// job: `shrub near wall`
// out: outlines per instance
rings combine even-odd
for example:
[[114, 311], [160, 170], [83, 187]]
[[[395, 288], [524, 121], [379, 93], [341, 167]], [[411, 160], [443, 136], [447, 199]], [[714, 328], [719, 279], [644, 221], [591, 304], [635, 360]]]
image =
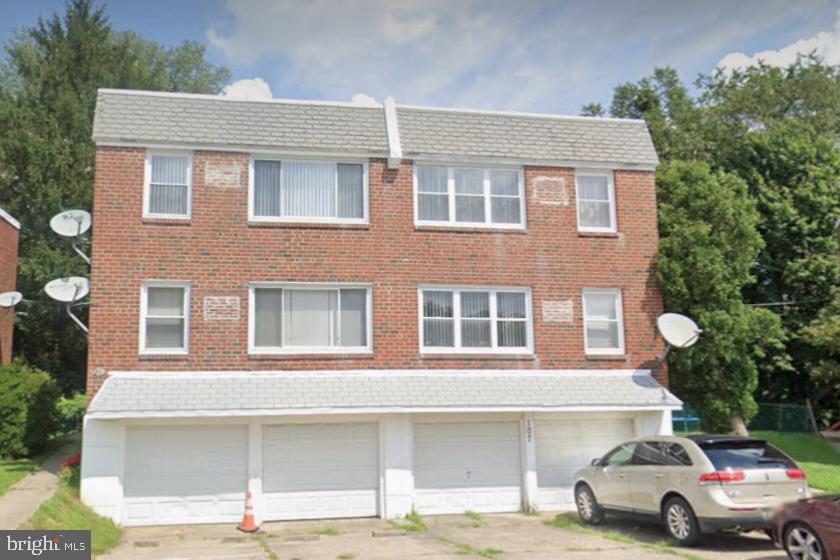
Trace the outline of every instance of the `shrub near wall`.
[[50, 375], [43, 371], [29, 367], [19, 360], [0, 368], [0, 458], [16, 458], [30, 455], [39, 451], [44, 447], [57, 428], [58, 418], [57, 404], [60, 394], [59, 388]]

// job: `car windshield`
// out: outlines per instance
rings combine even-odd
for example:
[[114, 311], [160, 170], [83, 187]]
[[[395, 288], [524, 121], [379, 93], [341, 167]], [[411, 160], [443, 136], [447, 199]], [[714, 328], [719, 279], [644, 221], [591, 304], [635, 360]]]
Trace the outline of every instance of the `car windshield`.
[[789, 458], [780, 451], [766, 442], [758, 440], [730, 440], [698, 443], [700, 447], [713, 464], [716, 470], [728, 470], [765, 469], [780, 468], [789, 469], [798, 467]]

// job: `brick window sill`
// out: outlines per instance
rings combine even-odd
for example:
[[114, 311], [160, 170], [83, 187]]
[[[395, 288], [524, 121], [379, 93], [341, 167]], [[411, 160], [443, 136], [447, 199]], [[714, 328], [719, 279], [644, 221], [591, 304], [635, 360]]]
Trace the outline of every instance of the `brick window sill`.
[[621, 355], [586, 355], [586, 361], [626, 361], [629, 359], [629, 355], [623, 354]]
[[300, 360], [367, 360], [375, 358], [372, 352], [370, 353], [311, 353], [307, 354], [303, 353], [299, 354], [249, 354], [247, 359], [257, 361], [277, 361]]
[[191, 219], [165, 218], [155, 218], [147, 217], [142, 219], [142, 224], [153, 225], [176, 226], [191, 226]]
[[620, 234], [617, 232], [590, 232], [578, 231], [578, 237], [583, 238], [619, 238]]
[[444, 353], [436, 354], [420, 353], [420, 359], [425, 360], [469, 360], [492, 361], [534, 361], [537, 359], [535, 355], [529, 354], [492, 354], [470, 353]]
[[422, 232], [453, 233], [495, 234], [528, 234], [528, 229], [523, 229], [493, 228], [492, 227], [482, 228], [461, 227], [457, 226], [441, 226], [415, 225], [415, 230]]
[[172, 361], [179, 362], [188, 361], [190, 357], [188, 354], [176, 354], [172, 355], [162, 354], [139, 354], [139, 361], [153, 361], [157, 362], [164, 361]]
[[281, 228], [304, 229], [317, 229], [340, 230], [370, 230], [370, 224], [351, 224], [329, 223], [297, 222], [274, 222], [248, 221], [248, 227], [253, 228]]

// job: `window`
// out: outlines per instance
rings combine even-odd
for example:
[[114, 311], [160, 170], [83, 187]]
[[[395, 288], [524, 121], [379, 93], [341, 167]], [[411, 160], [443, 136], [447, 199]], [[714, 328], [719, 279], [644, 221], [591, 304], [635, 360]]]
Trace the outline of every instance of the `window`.
[[416, 205], [415, 222], [421, 225], [449, 225], [503, 228], [524, 228], [524, 209], [523, 182], [519, 169], [490, 169], [430, 166], [415, 166]]
[[639, 466], [664, 466], [669, 464], [669, 460], [661, 446], [661, 442], [642, 442], [637, 444], [633, 459], [633, 464]]
[[482, 353], [486, 352], [509, 353], [532, 351], [532, 332], [530, 320], [531, 308], [530, 294], [528, 290], [502, 288], [498, 289], [470, 288], [455, 289], [431, 287], [420, 289], [421, 349], [425, 353], [472, 352]]
[[635, 443], [628, 443], [619, 446], [608, 453], [601, 461], [601, 466], [608, 467], [617, 467], [630, 465], [632, 463], [635, 451], [636, 445]]
[[687, 451], [682, 445], [675, 443], [662, 442], [661, 444], [663, 451], [668, 459], [668, 464], [672, 466], [692, 466], [693, 463]]
[[578, 230], [588, 232], [602, 232], [613, 233], [617, 231], [616, 218], [614, 179], [611, 171], [602, 172], [592, 171], [577, 171], [576, 176], [576, 186]]
[[155, 282], [144, 283], [141, 293], [141, 315], [140, 352], [146, 354], [187, 354], [189, 345], [189, 319], [190, 289], [189, 284], [180, 282]]
[[255, 284], [250, 289], [249, 344], [251, 353], [290, 353], [371, 352], [371, 315], [370, 287], [354, 285], [292, 284]]
[[189, 218], [191, 210], [191, 171], [192, 163], [190, 155], [182, 154], [148, 153], [146, 161], [146, 166], [144, 196], [144, 217], [181, 218]]
[[255, 159], [252, 163], [249, 202], [250, 219], [260, 221], [296, 221], [354, 223], [365, 223], [367, 219], [367, 180], [366, 165], [362, 163], [263, 160]]
[[624, 354], [624, 332], [622, 312], [622, 302], [620, 290], [608, 289], [588, 289], [583, 291], [583, 309], [585, 350], [587, 354]]
[[785, 454], [765, 441], [759, 440], [724, 440], [709, 442], [700, 442], [699, 446], [712, 463], [717, 471], [779, 468], [790, 469], [797, 468], [796, 464]]

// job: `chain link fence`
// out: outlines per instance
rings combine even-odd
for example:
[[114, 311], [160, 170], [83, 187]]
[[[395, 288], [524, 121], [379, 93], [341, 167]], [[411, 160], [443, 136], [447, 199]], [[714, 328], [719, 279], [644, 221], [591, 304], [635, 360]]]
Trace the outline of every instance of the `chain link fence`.
[[[809, 404], [801, 405], [770, 403], [758, 403], [758, 413], [748, 425], [748, 430], [806, 433], [812, 433], [817, 432], [816, 422]], [[701, 418], [695, 409], [686, 404], [682, 409], [673, 413], [672, 418], [673, 429], [675, 433], [689, 433], [702, 431]]]

